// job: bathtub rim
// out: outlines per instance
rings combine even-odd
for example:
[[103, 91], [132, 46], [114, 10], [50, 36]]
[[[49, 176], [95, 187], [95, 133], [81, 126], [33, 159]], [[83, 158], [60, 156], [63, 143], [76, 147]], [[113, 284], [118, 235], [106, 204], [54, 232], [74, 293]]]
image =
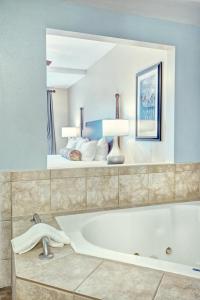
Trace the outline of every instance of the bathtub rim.
[[157, 270], [191, 277], [200, 279], [200, 272], [194, 271], [192, 266], [167, 261], [163, 260], [123, 253], [97, 246], [85, 239], [81, 232], [82, 228], [91, 222], [98, 216], [110, 214], [124, 213], [133, 211], [162, 209], [167, 208], [178, 206], [198, 206], [200, 209], [200, 200], [196, 200], [188, 202], [162, 204], [138, 207], [126, 208], [111, 209], [99, 211], [91, 212], [80, 213], [76, 213], [68, 215], [64, 215], [56, 216], [55, 218], [57, 222], [63, 231], [65, 231], [63, 224], [63, 222], [66, 218], [71, 219], [75, 218], [76, 219], [80, 218], [76, 224], [74, 231], [68, 232], [66, 233], [70, 238], [72, 240], [71, 245], [76, 254], [81, 254], [101, 258], [107, 260], [119, 262]]

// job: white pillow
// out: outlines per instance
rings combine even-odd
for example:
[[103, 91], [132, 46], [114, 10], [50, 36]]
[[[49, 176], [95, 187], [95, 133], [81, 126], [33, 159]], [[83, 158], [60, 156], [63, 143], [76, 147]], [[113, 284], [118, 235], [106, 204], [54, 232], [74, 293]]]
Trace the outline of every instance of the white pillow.
[[75, 150], [79, 150], [80, 152], [82, 144], [87, 142], [90, 141], [86, 138], [83, 138], [81, 137], [77, 139], [77, 144], [76, 142]]
[[69, 137], [68, 142], [66, 146], [67, 149], [75, 149], [77, 142], [77, 138], [70, 138]]
[[108, 151], [108, 144], [105, 138], [103, 138], [99, 140], [97, 144], [96, 152], [95, 157], [95, 161], [103, 161], [107, 159]]
[[84, 161], [93, 161], [95, 157], [97, 144], [97, 141], [88, 141], [90, 142], [83, 143], [81, 147], [80, 151], [82, 155], [82, 156], [81, 160]]

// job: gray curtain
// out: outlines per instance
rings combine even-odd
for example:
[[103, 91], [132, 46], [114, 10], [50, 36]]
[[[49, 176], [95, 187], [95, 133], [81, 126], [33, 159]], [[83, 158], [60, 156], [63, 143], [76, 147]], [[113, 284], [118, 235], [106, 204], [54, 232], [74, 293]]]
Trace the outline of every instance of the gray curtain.
[[55, 136], [54, 119], [53, 106], [53, 102], [52, 91], [47, 91], [47, 132], [48, 150], [48, 154], [51, 155], [56, 154], [56, 141]]

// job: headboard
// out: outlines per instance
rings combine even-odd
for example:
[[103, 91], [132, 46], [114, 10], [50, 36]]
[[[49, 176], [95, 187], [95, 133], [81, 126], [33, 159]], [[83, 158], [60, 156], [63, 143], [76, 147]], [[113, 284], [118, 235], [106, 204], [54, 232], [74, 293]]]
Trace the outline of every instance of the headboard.
[[[93, 121], [90, 121], [85, 123], [85, 128], [84, 133], [85, 137], [89, 138], [91, 140], [98, 140], [102, 138], [103, 137], [103, 133], [102, 122], [104, 120], [97, 120]], [[112, 141], [112, 137], [106, 137], [107, 142], [110, 144]]]

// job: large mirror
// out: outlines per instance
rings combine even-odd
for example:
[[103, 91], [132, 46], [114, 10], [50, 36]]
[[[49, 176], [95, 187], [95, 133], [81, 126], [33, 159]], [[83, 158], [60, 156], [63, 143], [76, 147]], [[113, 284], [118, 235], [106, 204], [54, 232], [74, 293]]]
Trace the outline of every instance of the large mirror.
[[174, 47], [166, 45], [161, 45], [82, 34], [48, 29], [46, 36], [47, 94], [47, 140], [48, 144], [47, 163], [48, 169], [75, 167], [106, 166], [114, 164], [163, 163], [174, 162], [174, 76], [175, 62]]

